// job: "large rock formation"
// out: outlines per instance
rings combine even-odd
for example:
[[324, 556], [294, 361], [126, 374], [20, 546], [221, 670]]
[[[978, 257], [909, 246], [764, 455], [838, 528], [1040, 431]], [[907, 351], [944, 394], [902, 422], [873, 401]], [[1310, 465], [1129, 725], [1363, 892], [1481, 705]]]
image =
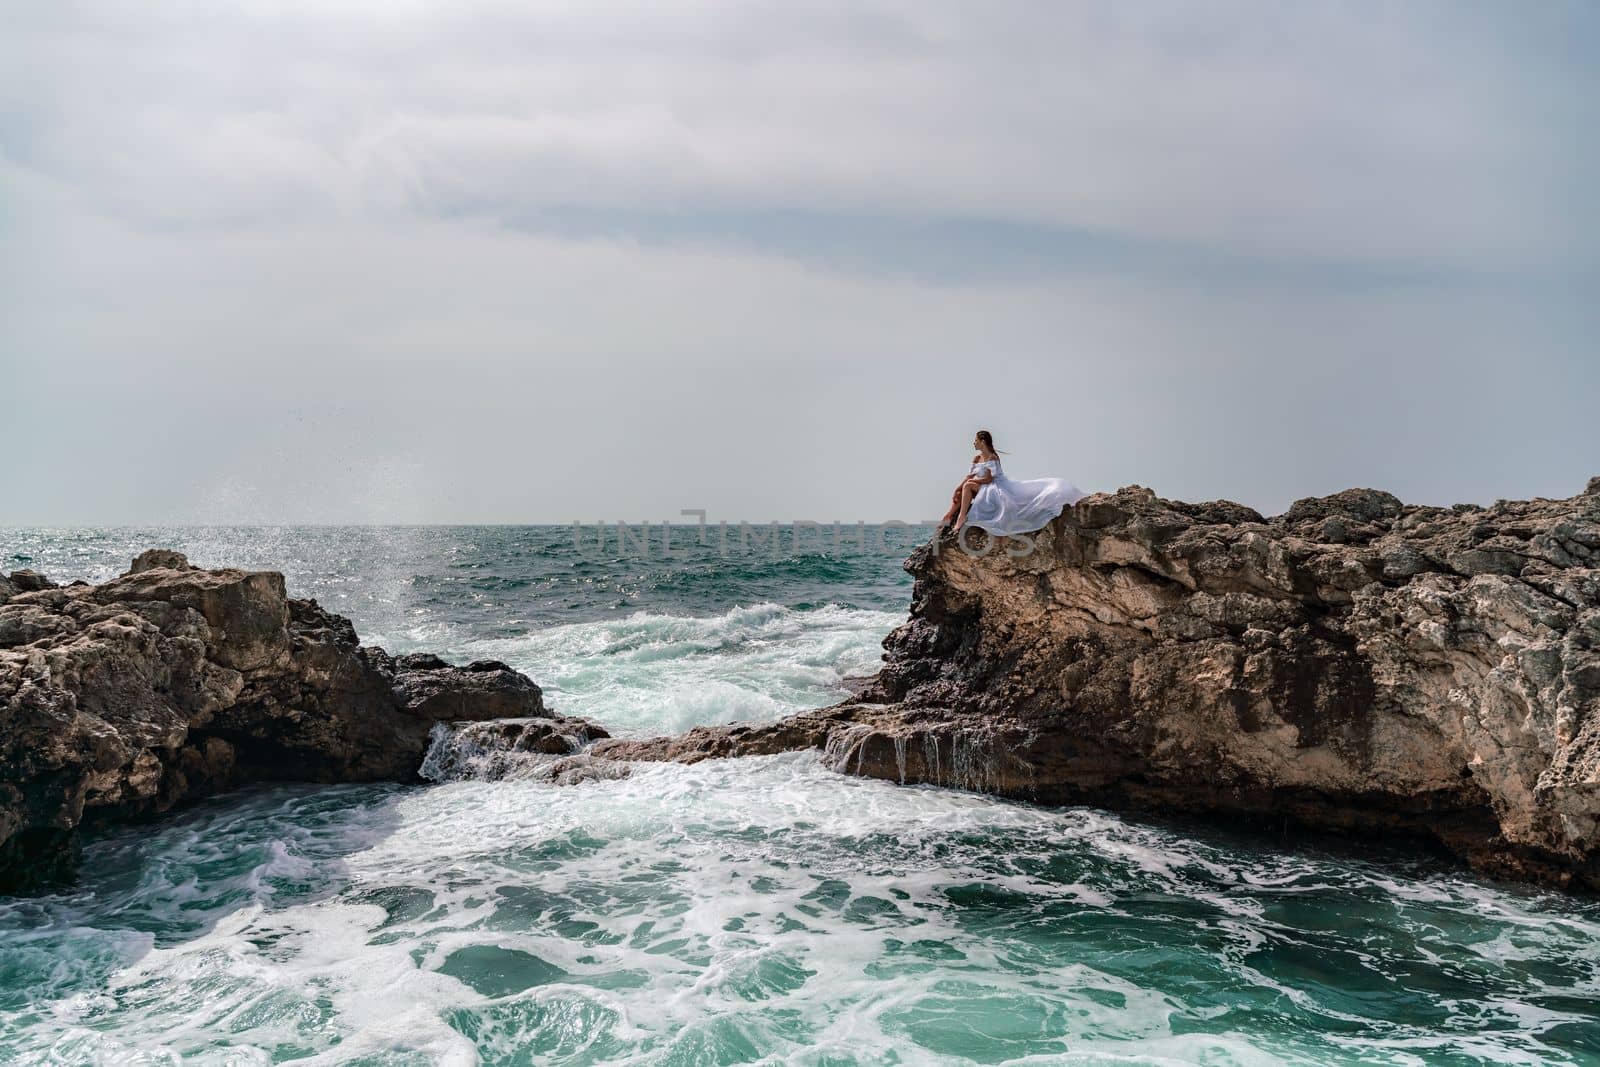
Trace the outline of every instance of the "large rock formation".
[[1096, 803], [1124, 809], [1232, 814], [1274, 825], [1430, 837], [1486, 872], [1600, 889], [1600, 478], [1575, 498], [1444, 508], [1405, 506], [1388, 493], [1360, 489], [1300, 502], [1272, 520], [1238, 504], [1169, 502], [1138, 486], [1089, 498], [1033, 537], [995, 543], [974, 532], [965, 551], [951, 539], [920, 549], [906, 565], [917, 578], [910, 620], [886, 639], [886, 664], [872, 686], [853, 701], [769, 725], [698, 729], [678, 738], [599, 742], [592, 754], [617, 759], [694, 759], [815, 747], [827, 750], [837, 769], [901, 781], [949, 784], [1051, 803]]
[[395, 656], [359, 644], [351, 623], [308, 600], [290, 599], [281, 573], [195, 569], [176, 552], [153, 550], [138, 557], [127, 574], [103, 585], [56, 586], [28, 571], [0, 580], [0, 890], [58, 877], [70, 869], [73, 833], [81, 823], [142, 816], [235, 784], [265, 780], [361, 781], [414, 780], [435, 722], [549, 716], [535, 683], [499, 663], [483, 660], [458, 669], [430, 655]]

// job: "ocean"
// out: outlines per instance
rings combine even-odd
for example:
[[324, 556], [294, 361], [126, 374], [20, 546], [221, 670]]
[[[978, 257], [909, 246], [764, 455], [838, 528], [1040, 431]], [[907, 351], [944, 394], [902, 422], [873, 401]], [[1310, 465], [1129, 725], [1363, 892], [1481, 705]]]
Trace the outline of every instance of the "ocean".
[[[1600, 901], [1484, 881], [1449, 863], [1379, 842], [1359, 853], [1330, 843], [1120, 817], [1100, 809], [1047, 809], [949, 790], [839, 776], [809, 752], [746, 760], [636, 766], [629, 778], [572, 785], [463, 778], [421, 786], [261, 786], [194, 804], [155, 822], [90, 836], [76, 885], [47, 895], [0, 900], [0, 1063], [130, 1065], [957, 1064], [1600, 1063]], [[920, 531], [876, 529], [860, 541], [700, 542], [688, 531], [670, 558], [570, 527], [490, 527], [0, 530], [0, 570], [32, 567], [59, 581], [109, 579], [144, 547], [177, 547], [197, 563], [283, 570], [292, 592], [352, 618], [364, 642], [455, 659], [499, 658], [535, 678], [556, 711], [593, 718], [618, 735], [641, 736], [736, 720], [767, 720], [843, 698], [850, 680], [875, 670], [883, 637], [904, 618], [911, 585], [900, 566]]]

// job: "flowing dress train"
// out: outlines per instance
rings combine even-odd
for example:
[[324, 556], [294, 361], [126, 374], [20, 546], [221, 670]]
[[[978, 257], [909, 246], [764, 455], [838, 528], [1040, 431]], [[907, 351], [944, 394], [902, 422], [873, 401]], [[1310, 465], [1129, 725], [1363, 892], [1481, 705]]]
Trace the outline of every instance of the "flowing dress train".
[[993, 472], [993, 480], [982, 486], [974, 496], [968, 512], [967, 522], [997, 537], [1030, 532], [1040, 529], [1087, 494], [1071, 483], [1061, 479], [1013, 480], [1006, 476], [998, 459], [973, 464], [969, 476], [979, 476], [986, 470]]

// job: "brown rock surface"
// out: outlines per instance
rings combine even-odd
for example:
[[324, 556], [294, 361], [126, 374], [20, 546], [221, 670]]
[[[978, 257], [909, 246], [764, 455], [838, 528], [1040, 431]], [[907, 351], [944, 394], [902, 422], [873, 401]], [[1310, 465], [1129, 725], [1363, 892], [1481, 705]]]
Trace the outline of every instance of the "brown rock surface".
[[290, 599], [278, 573], [195, 569], [179, 553], [156, 549], [141, 555], [127, 574], [102, 585], [53, 586], [38, 576], [19, 571], [0, 587], [0, 889], [17, 887], [61, 875], [70, 868], [73, 834], [82, 822], [139, 817], [232, 785], [259, 780], [367, 781], [415, 779], [434, 724], [443, 720], [478, 720], [510, 716], [551, 718], [536, 684], [502, 664], [485, 661], [458, 668], [431, 656], [396, 656], [360, 645], [350, 622], [307, 600]]
[[1576, 497], [1445, 508], [1406, 506], [1387, 493], [1362, 489], [1302, 501], [1270, 521], [1238, 504], [1169, 502], [1138, 486], [1088, 498], [1032, 538], [997, 545], [974, 533], [971, 556], [949, 539], [917, 550], [906, 566], [917, 577], [910, 620], [886, 639], [886, 663], [874, 683], [849, 703], [768, 725], [702, 728], [674, 738], [596, 743], [597, 758], [687, 760], [819, 747], [841, 771], [911, 782], [935, 782], [1050, 803], [1096, 803], [1124, 809], [1223, 814], [1363, 835], [1400, 834], [1431, 838], [1486, 872], [1600, 889], [1600, 478]]

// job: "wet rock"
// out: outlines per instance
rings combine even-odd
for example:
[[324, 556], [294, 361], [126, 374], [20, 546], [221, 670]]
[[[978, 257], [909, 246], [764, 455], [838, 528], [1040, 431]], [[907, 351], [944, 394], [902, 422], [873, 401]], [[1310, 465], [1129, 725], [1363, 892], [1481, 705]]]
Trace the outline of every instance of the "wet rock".
[[566, 786], [600, 781], [619, 780], [628, 777], [632, 771], [628, 763], [598, 758], [590, 754], [580, 754], [556, 760], [549, 767], [548, 780], [554, 784]]
[[441, 723], [433, 728], [431, 744], [420, 769], [421, 776], [436, 781], [467, 779], [494, 781], [513, 779], [543, 780], [563, 784], [627, 777], [627, 764], [599, 758], [583, 749], [593, 741], [610, 736], [603, 728], [582, 718], [543, 718], [497, 719], [492, 721]]
[[289, 598], [278, 573], [194, 569], [180, 553], [156, 549], [139, 555], [127, 574], [102, 585], [59, 588], [29, 571], [13, 574], [0, 607], [0, 890], [25, 887], [70, 871], [74, 832], [80, 825], [146, 816], [190, 799], [246, 782], [266, 780], [356, 781], [415, 780], [433, 725], [442, 720], [535, 717], [555, 728], [574, 729], [545, 709], [539, 687], [505, 665], [487, 661], [456, 668], [433, 656], [390, 657], [381, 649], [361, 646], [349, 621], [309, 601]]

